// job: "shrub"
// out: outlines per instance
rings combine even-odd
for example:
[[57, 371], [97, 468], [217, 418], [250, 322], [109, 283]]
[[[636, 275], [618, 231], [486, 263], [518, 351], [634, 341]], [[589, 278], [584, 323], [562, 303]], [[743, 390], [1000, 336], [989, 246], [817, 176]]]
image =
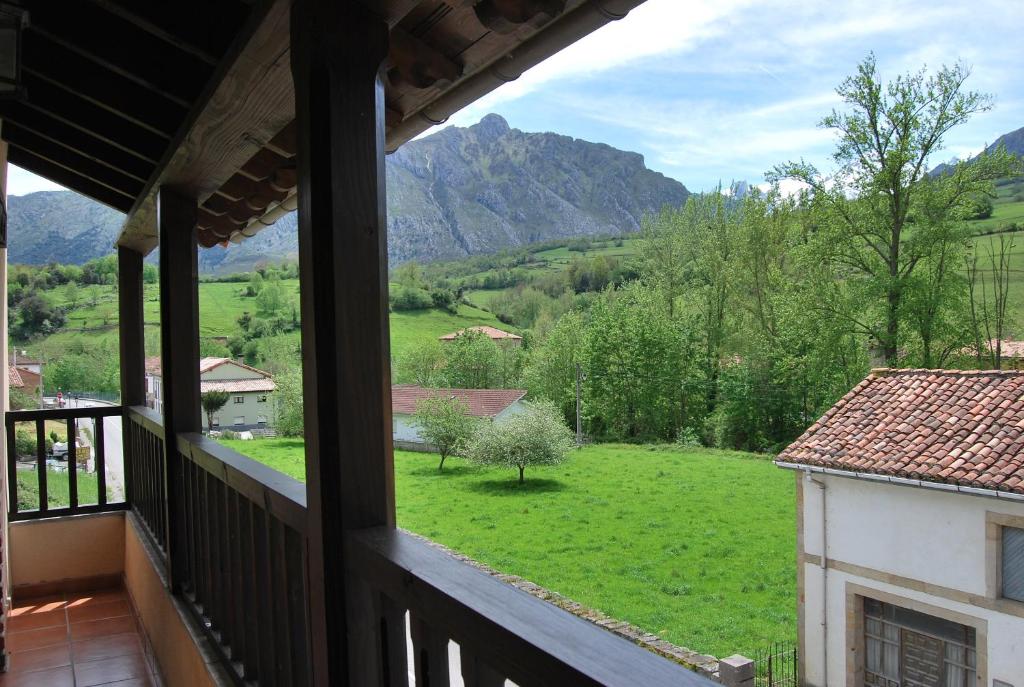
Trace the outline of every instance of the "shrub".
[[519, 484], [524, 483], [524, 471], [527, 466], [558, 465], [563, 462], [574, 445], [572, 433], [562, 420], [561, 413], [553, 403], [545, 402], [524, 403], [524, 410], [503, 421], [485, 424], [470, 441], [467, 450], [467, 457], [480, 464], [519, 468]]
[[392, 290], [389, 294], [389, 300], [392, 311], [398, 311], [424, 310], [434, 307], [434, 300], [429, 292], [419, 288], [403, 286], [397, 288]]

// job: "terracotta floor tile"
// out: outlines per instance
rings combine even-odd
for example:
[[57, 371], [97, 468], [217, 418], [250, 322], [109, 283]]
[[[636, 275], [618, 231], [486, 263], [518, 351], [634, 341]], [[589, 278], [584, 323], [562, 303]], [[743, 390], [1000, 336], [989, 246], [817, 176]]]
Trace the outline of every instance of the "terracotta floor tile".
[[83, 622], [131, 615], [131, 610], [126, 600], [116, 600], [100, 604], [90, 605], [79, 607], [70, 607], [67, 613], [69, 620], [72, 624]]
[[134, 616], [122, 616], [118, 617], [71, 624], [71, 639], [76, 642], [85, 639], [109, 635], [130, 633], [137, 632]]
[[87, 662], [76, 662], [74, 666], [75, 683], [77, 687], [94, 687], [99, 685], [131, 679], [143, 679], [148, 678], [148, 669], [140, 653], [123, 656]]
[[115, 682], [100, 686], [98, 687], [153, 687], [158, 684], [149, 677], [141, 677], [128, 680]]
[[30, 613], [40, 613], [63, 609], [66, 603], [64, 595], [51, 595], [43, 597], [16, 600], [9, 615], [14, 617]]
[[30, 612], [11, 617], [7, 623], [7, 631], [10, 633], [66, 625], [67, 621], [67, 616], [64, 609], [41, 612]]
[[58, 626], [48, 628], [11, 633], [6, 639], [6, 647], [8, 651], [14, 653], [62, 644], [68, 642], [68, 631], [66, 626]]
[[137, 634], [133, 633], [125, 633], [116, 635], [102, 636], [75, 642], [72, 646], [75, 662], [83, 662], [143, 652], [142, 644]]
[[53, 646], [10, 654], [8, 672], [13, 673], [25, 673], [35, 671], [51, 669], [71, 665], [71, 656], [69, 647], [66, 643]]
[[90, 593], [80, 593], [68, 596], [67, 604], [69, 608], [80, 608], [99, 604], [103, 604], [119, 600], [127, 600], [128, 596], [124, 590], [115, 590], [109, 589]]
[[10, 673], [0, 674], [0, 687], [74, 687], [74, 679], [72, 670], [69, 666], [50, 670], [26, 673]]

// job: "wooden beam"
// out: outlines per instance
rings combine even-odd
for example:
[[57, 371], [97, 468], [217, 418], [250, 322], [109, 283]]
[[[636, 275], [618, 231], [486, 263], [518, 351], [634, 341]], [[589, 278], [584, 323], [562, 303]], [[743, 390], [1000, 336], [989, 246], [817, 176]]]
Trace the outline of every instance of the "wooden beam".
[[482, 25], [496, 33], [507, 34], [514, 32], [522, 25], [529, 24], [535, 28], [539, 28], [564, 12], [566, 4], [565, 0], [482, 0], [472, 7]]
[[139, 14], [120, 4], [111, 0], [92, 0], [92, 2], [106, 11], [130, 23], [146, 33], [163, 41], [177, 49], [192, 55], [214, 67], [218, 61], [218, 56], [212, 54], [178, 35], [168, 31]]
[[132, 123], [78, 96], [34, 76], [26, 73], [24, 81], [31, 94], [26, 102], [29, 107], [105, 140], [117, 140], [130, 149], [138, 151], [147, 158], [158, 158], [165, 151], [168, 141], [166, 137]]
[[289, 60], [289, 0], [263, 0], [252, 12], [246, 27], [241, 30], [231, 50], [221, 63], [219, 74], [211, 79], [210, 85], [171, 145], [157, 172], [150, 181], [150, 187], [135, 204], [122, 230], [118, 245], [131, 246], [146, 254], [157, 245], [152, 233], [155, 189], [162, 185], [172, 185], [202, 202], [232, 176], [250, 158], [294, 119], [294, 97]]
[[0, 115], [24, 128], [84, 154], [109, 160], [112, 166], [148, 178], [156, 164], [156, 159], [149, 158], [117, 141], [98, 135], [79, 126], [71, 121], [53, 116], [45, 112], [31, 108], [24, 103], [0, 100]]
[[45, 40], [32, 31], [26, 32], [23, 50], [24, 68], [26, 72], [61, 87], [99, 106], [121, 115], [130, 121], [141, 123], [166, 137], [174, 133], [186, 114], [188, 108], [166, 98], [89, 60], [82, 59], [72, 51], [62, 46]]
[[390, 69], [389, 78], [396, 86], [402, 83], [421, 89], [432, 87], [444, 88], [449, 86], [461, 76], [463, 67], [423, 41], [398, 27], [391, 29], [391, 40], [389, 54]]
[[197, 203], [195, 199], [164, 186], [158, 193], [157, 218], [161, 250], [159, 256], [161, 343], [161, 359], [165, 440], [164, 445], [166, 473], [169, 572], [172, 591], [179, 592], [187, 563], [183, 505], [181, 487], [182, 459], [179, 453], [176, 438], [181, 433], [201, 433], [198, 303], [198, 252], [196, 234]]
[[34, 25], [27, 34], [44, 39], [48, 44], [62, 47], [84, 59], [88, 60], [108, 71], [134, 83], [182, 107], [188, 108], [190, 104], [189, 98], [168, 88], [164, 84], [156, 82], [149, 76], [143, 76], [137, 66], [125, 66], [114, 62], [91, 51]]
[[120, 172], [131, 178], [144, 182], [153, 169], [153, 164], [140, 158], [51, 118], [47, 118], [39, 112], [37, 117], [12, 108], [4, 121], [8, 131], [12, 128], [28, 132]]
[[87, 178], [124, 194], [133, 199], [141, 191], [144, 181], [134, 178], [97, 161], [61, 146], [48, 139], [20, 128], [15, 124], [10, 123], [4, 129], [4, 137], [9, 143], [38, 156], [52, 161]]
[[14, 146], [9, 147], [8, 158], [11, 163], [109, 206], [121, 212], [126, 212], [130, 209], [132, 201], [131, 197], [113, 190], [62, 166]]
[[292, 11], [291, 42], [298, 138], [299, 261], [303, 287], [301, 291], [309, 553], [310, 604], [313, 644], [314, 685], [379, 685], [380, 617], [373, 617], [371, 601], [362, 586], [350, 586], [342, 560], [343, 531], [377, 525], [395, 527], [387, 288], [387, 247], [385, 206], [383, 64], [388, 52], [388, 24], [355, 3], [339, 3], [332, 0], [296, 0]]
[[[121, 403], [125, 406], [145, 405], [145, 346], [144, 323], [143, 274], [143, 258], [140, 253], [126, 248], [119, 248], [118, 253], [118, 290]], [[125, 416], [125, 422], [131, 421]]]

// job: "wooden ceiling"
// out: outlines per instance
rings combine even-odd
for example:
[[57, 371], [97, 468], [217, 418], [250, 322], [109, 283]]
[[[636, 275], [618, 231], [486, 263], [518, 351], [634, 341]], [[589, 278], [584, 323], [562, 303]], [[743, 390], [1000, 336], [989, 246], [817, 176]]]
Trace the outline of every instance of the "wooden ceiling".
[[[129, 211], [160, 164], [166, 152], [250, 14], [251, 4], [237, 0], [219, 0], [215, 4], [197, 0], [178, 0], [172, 3], [115, 2], [111, 0], [78, 0], [74, 2], [22, 1], [31, 19], [23, 41], [23, 79], [28, 97], [21, 101], [0, 101], [3, 138], [10, 144], [9, 160], [14, 164], [124, 212]], [[210, 18], [210, 23], [191, 20], [200, 13]]]
[[[25, 102], [0, 102], [1, 134], [11, 145], [10, 161], [129, 214], [119, 244], [147, 253], [156, 246], [154, 191], [164, 184], [200, 199], [198, 236], [204, 247], [252, 235], [294, 206], [296, 181], [293, 89], [289, 61], [289, 0], [178, 0], [173, 3], [131, 3], [127, 0], [78, 0], [74, 3], [25, 0], [31, 23], [24, 44]], [[391, 25], [391, 51], [384, 69], [387, 149], [392, 150], [462, 107], [600, 26], [619, 18], [644, 0], [362, 0]]]

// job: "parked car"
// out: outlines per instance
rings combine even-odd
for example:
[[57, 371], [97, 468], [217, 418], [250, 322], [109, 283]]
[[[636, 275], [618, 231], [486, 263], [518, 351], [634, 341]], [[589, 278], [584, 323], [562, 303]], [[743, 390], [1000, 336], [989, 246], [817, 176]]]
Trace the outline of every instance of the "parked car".
[[[54, 458], [61, 460], [67, 460], [68, 454], [68, 446], [67, 442], [55, 442], [52, 447], [51, 454]], [[83, 445], [80, 441], [76, 441], [76, 449], [80, 449]]]

